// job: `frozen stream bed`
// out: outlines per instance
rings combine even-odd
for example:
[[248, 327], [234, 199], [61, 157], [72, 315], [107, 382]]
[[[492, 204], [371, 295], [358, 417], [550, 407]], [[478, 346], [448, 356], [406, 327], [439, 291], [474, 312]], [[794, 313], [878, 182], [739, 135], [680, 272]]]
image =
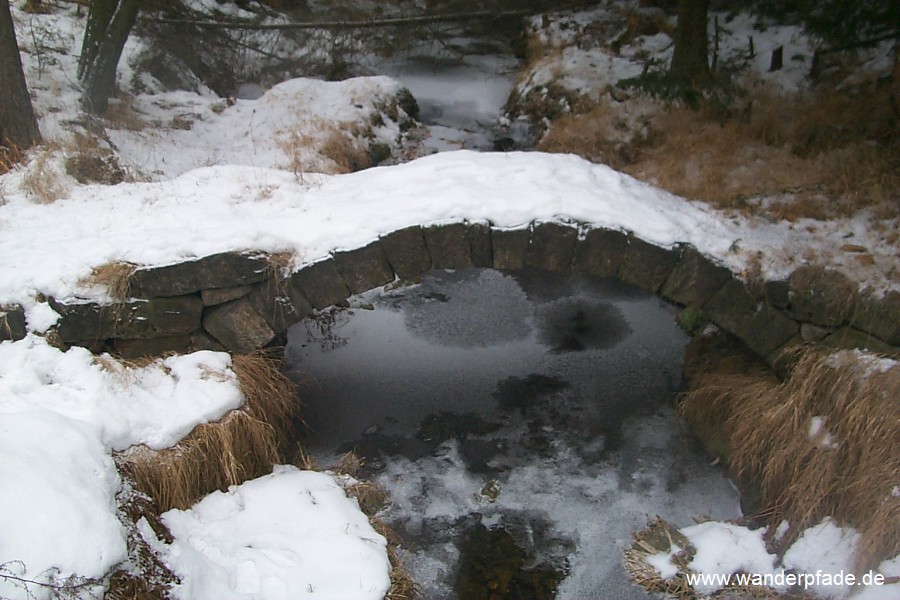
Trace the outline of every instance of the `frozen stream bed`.
[[670, 402], [681, 380], [680, 365], [687, 338], [675, 325], [673, 309], [654, 296], [616, 282], [528, 272], [510, 274], [476, 269], [429, 272], [420, 285], [367, 295], [353, 308], [335, 313], [332, 318], [296, 325], [289, 334], [288, 365], [300, 380], [309, 432], [302, 442], [324, 464], [353, 449], [366, 460], [365, 474], [389, 490], [393, 503], [380, 516], [399, 532], [407, 556], [404, 562], [429, 599], [497, 597], [510, 598], [647, 598], [647, 594], [630, 583], [621, 564], [623, 548], [630, 544], [630, 534], [659, 513], [680, 527], [697, 518], [731, 519], [740, 515], [737, 491], [679, 431]]

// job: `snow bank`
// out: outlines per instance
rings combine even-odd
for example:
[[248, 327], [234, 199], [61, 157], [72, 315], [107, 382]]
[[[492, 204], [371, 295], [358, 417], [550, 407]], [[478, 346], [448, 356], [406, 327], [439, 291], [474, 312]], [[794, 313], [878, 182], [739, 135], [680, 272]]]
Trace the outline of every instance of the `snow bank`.
[[390, 585], [385, 539], [373, 529], [354, 501], [347, 499], [342, 488], [331, 475], [301, 471], [293, 467], [279, 465], [272, 474], [231, 488], [227, 493], [213, 492], [188, 511], [172, 510], [161, 517], [175, 538], [171, 545], [161, 547], [165, 559], [183, 582], [174, 590], [178, 598], [221, 600], [255, 598], [339, 598], [343, 600], [381, 600]]
[[[334, 249], [361, 247], [385, 232], [412, 225], [465, 220], [488, 220], [501, 227], [521, 227], [534, 220], [575, 220], [609, 228], [631, 230], [644, 239], [664, 247], [685, 241], [722, 260], [737, 272], [751, 261], [760, 260], [765, 277], [785, 276], [803, 261], [804, 249], [821, 248], [822, 253], [851, 233], [877, 257], [893, 257], [896, 248], [860, 223], [857, 231], [853, 222], [775, 223], [762, 220], [732, 220], [703, 204], [691, 202], [606, 167], [573, 156], [532, 153], [489, 154], [461, 151], [430, 156], [406, 164], [337, 176], [309, 176], [304, 184], [283, 171], [237, 166], [202, 168], [167, 182], [78, 187], [67, 199], [39, 206], [18, 193], [7, 196], [7, 204], [0, 207], [0, 253], [7, 265], [0, 275], [0, 303], [18, 302], [30, 307], [39, 292], [62, 300], [77, 297], [103, 299], [105, 290], [88, 289], [80, 282], [90, 276], [91, 268], [117, 259], [145, 265], [161, 265], [230, 250], [294, 251], [302, 263], [318, 260]], [[853, 276], [865, 275], [850, 255], [844, 268]], [[832, 264], [840, 268], [842, 258], [836, 255]], [[896, 283], [870, 282], [875, 287]]]
[[[217, 418], [243, 401], [227, 354], [204, 352], [159, 361], [144, 368], [116, 367], [112, 359], [104, 358], [105, 368], [83, 347], [63, 352], [48, 345], [43, 338], [30, 335], [21, 341], [0, 343], [0, 482], [0, 532], [0, 563], [9, 574], [46, 583], [65, 579], [70, 575], [101, 579], [113, 566], [127, 558], [125, 530], [116, 515], [116, 499], [121, 484], [109, 450], [142, 444], [157, 448], [173, 444], [196, 425]], [[0, 596], [12, 598], [29, 597], [23, 589], [0, 577]]]

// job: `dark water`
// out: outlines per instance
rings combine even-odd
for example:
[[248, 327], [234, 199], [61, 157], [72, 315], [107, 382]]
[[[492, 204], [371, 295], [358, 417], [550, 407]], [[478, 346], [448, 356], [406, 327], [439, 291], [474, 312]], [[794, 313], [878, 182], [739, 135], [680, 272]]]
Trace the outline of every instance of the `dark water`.
[[616, 282], [529, 272], [506, 274], [490, 270], [473, 270], [428, 273], [420, 285], [385, 293], [371, 293], [357, 303], [368, 306], [336, 313], [327, 320], [296, 325], [290, 333], [286, 357], [301, 383], [309, 432], [301, 441], [323, 463], [351, 449], [365, 458], [365, 473], [388, 489], [394, 502], [381, 516], [403, 536], [409, 570], [424, 587], [424, 598], [646, 598], [646, 593], [630, 584], [621, 565], [621, 550], [630, 543], [630, 533], [658, 513], [680, 526], [700, 515], [731, 519], [739, 514], [737, 493], [678, 432], [670, 402], [681, 381], [680, 361], [687, 338], [674, 324], [674, 310], [656, 297]]

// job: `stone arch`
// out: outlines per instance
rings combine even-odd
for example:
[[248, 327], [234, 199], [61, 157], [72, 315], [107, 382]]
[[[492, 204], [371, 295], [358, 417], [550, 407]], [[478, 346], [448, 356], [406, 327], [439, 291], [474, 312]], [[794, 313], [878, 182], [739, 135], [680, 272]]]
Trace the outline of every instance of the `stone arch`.
[[[335, 251], [287, 276], [281, 275], [269, 255], [259, 252], [223, 253], [168, 266], [140, 268], [131, 275], [131, 300], [112, 305], [50, 303], [61, 316], [56, 333], [63, 344], [85, 346], [95, 351], [110, 350], [127, 357], [203, 349], [246, 353], [282, 341], [286, 328], [319, 310], [346, 303], [349, 297], [395, 281], [415, 282], [430, 269], [493, 268], [500, 270], [531, 268], [560, 272], [574, 271], [621, 280], [652, 292], [677, 305], [701, 310], [706, 317], [744, 342], [748, 348], [771, 365], [783, 348], [802, 342], [821, 341], [839, 347], [864, 347], [887, 355], [900, 353], [900, 294], [894, 292], [881, 297], [860, 295], [853, 284], [839, 272], [802, 266], [784, 280], [752, 285], [687, 243], [666, 249], [650, 243], [629, 232], [592, 227], [586, 223], [534, 222], [517, 229], [503, 229], [486, 222], [458, 222], [436, 225], [415, 225], [387, 233], [362, 248]], [[24, 313], [14, 307], [0, 314], [0, 339], [24, 337]]]

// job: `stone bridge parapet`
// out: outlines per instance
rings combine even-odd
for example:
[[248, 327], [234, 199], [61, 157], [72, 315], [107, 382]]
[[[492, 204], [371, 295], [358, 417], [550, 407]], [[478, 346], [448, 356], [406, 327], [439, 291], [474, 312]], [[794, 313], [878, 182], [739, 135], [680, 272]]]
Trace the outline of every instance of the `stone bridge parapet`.
[[[286, 276], [282, 274], [268, 255], [259, 252], [223, 253], [168, 266], [140, 268], [131, 275], [129, 300], [109, 305], [50, 302], [60, 316], [55, 333], [65, 346], [80, 345], [95, 351], [111, 351], [127, 358], [202, 349], [247, 353], [267, 346], [281, 344], [288, 327], [319, 310], [346, 303], [349, 297], [393, 282], [414, 283], [428, 270], [485, 267], [506, 270], [530, 268], [552, 271], [574, 271], [602, 277], [614, 277], [654, 293], [675, 304], [700, 315], [741, 339], [751, 350], [771, 364], [782, 349], [804, 342], [821, 342], [837, 347], [866, 349], [888, 355], [900, 355], [900, 292], [891, 292], [881, 297], [860, 295], [855, 284], [840, 272], [814, 267], [799, 267], [784, 281], [747, 282], [688, 244], [663, 249], [624, 231], [594, 228], [578, 223], [543, 222], [516, 229], [501, 229], [484, 222], [463, 222], [440, 225], [413, 226], [391, 232], [361, 248], [337, 251]], [[26, 333], [24, 313], [20, 307], [0, 308], [0, 339], [21, 339]]]

